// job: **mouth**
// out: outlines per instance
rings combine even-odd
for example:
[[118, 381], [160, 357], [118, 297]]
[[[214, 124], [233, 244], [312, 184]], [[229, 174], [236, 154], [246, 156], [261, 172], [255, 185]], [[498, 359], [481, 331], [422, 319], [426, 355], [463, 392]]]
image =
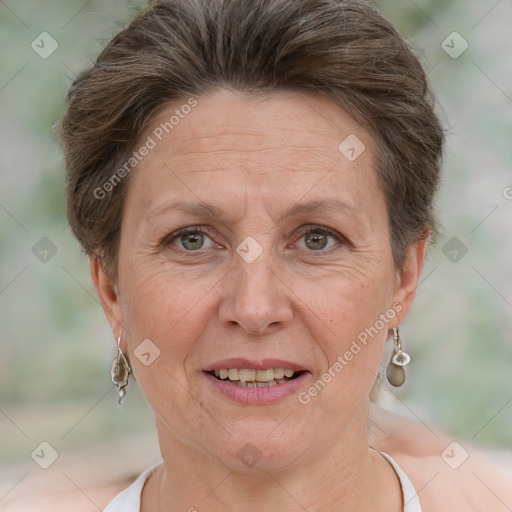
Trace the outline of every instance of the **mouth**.
[[309, 382], [312, 373], [302, 366], [292, 362], [279, 359], [251, 360], [243, 358], [231, 358], [216, 363], [203, 369], [203, 374], [216, 392], [231, 400], [247, 405], [268, 404], [277, 402], [296, 393]]
[[234, 385], [245, 387], [269, 387], [283, 384], [290, 381], [294, 380], [300, 376], [304, 371], [297, 371], [287, 368], [250, 369], [240, 368], [222, 368], [218, 370], [211, 370], [206, 372], [214, 377], [218, 380]]

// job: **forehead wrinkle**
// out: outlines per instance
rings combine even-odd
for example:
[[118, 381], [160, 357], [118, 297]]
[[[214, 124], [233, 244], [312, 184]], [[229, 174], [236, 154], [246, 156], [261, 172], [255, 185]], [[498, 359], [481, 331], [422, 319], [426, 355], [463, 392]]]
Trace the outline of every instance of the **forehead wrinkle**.
[[[187, 175], [197, 173], [217, 173], [222, 172], [233, 175], [269, 175], [273, 173], [293, 173], [297, 172], [321, 174], [325, 174], [328, 169], [337, 168], [336, 163], [333, 167], [333, 157], [325, 154], [325, 150], [317, 151], [313, 154], [306, 154], [298, 155], [296, 150], [292, 155], [288, 154], [286, 158], [276, 159], [269, 161], [260, 161], [256, 159], [247, 160], [246, 154], [253, 153], [258, 153], [258, 150], [242, 152], [233, 150], [241, 155], [237, 158], [228, 158], [232, 156], [230, 151], [218, 150], [214, 152], [200, 152], [194, 151], [177, 153], [171, 153], [167, 162], [164, 154], [159, 156], [163, 167], [167, 167], [176, 175]], [[220, 157], [218, 163], [212, 159], [194, 158], [198, 154]], [[228, 159], [222, 159], [225, 155]]]
[[[234, 217], [221, 208], [210, 203], [178, 200], [177, 200], [157, 206], [146, 214], [146, 220], [177, 210], [200, 217], [219, 220], [225, 223], [232, 221]], [[360, 211], [358, 208], [337, 198], [326, 198], [328, 199], [315, 200], [304, 203], [294, 204], [278, 216], [277, 223], [282, 222], [285, 218], [306, 216], [325, 211], [340, 211], [358, 215]], [[248, 203], [244, 201], [246, 208]]]
[[[326, 130], [304, 130], [300, 131], [279, 127], [277, 133], [272, 126], [274, 132], [272, 136], [264, 130], [248, 134], [238, 130], [226, 133], [219, 133], [199, 135], [193, 132], [187, 135], [172, 134], [166, 141], [165, 147], [172, 150], [172, 146], [179, 148], [178, 155], [211, 154], [228, 154], [234, 152], [244, 153], [289, 151], [306, 153], [313, 152], [323, 155], [327, 149], [337, 149], [340, 137]], [[283, 131], [289, 131], [292, 135], [283, 135]], [[322, 137], [320, 145], [318, 145], [318, 135]], [[314, 139], [317, 144], [310, 144]], [[254, 147], [243, 147], [250, 144]]]
[[190, 169], [188, 170], [180, 171], [179, 170], [180, 174], [187, 175], [205, 173], [227, 173], [233, 176], [253, 175], [260, 176], [268, 176], [275, 173], [287, 173], [294, 172], [292, 173], [302, 172], [320, 174], [325, 174], [325, 171], [321, 170], [309, 169], [274, 169], [270, 170], [248, 169], [235, 170], [231, 169]]
[[[265, 145], [257, 145], [253, 147], [248, 147], [242, 142], [237, 139], [236, 144], [226, 142], [222, 144], [217, 141], [215, 145], [203, 145], [194, 139], [187, 138], [180, 142], [177, 140], [172, 141], [163, 151], [164, 155], [167, 149], [174, 157], [192, 157], [198, 155], [210, 155], [219, 156], [241, 154], [239, 155], [259, 153], [264, 154], [277, 155], [281, 154], [284, 156], [292, 153], [296, 155], [299, 153], [310, 158], [320, 157], [325, 155], [326, 151], [337, 149], [337, 142], [330, 143], [326, 140], [326, 145], [312, 145], [308, 146], [301, 142], [291, 141], [285, 144], [276, 144], [274, 140]], [[177, 152], [173, 151], [172, 145], [179, 148]]]
[[271, 153], [280, 152], [284, 149], [303, 152], [314, 151], [323, 152], [330, 147], [305, 147], [301, 145], [296, 146], [292, 145], [287, 145], [285, 146], [274, 146], [250, 148], [221, 148], [217, 149], [213, 148], [212, 149], [206, 148], [204, 150], [196, 149], [189, 151], [181, 151], [180, 156], [200, 154], [221, 154], [242, 153], [265, 152]]
[[252, 130], [246, 124], [240, 125], [237, 130], [235, 127], [223, 127], [211, 134], [212, 127], [209, 128], [210, 132], [204, 133], [206, 131], [205, 127], [190, 127], [190, 133], [186, 135], [172, 132], [168, 134], [168, 140], [173, 140], [182, 144], [188, 141], [194, 142], [211, 141], [217, 142], [223, 138], [230, 138], [265, 139], [269, 138], [268, 130], [273, 131], [280, 135], [290, 131], [291, 136], [285, 135], [282, 139], [295, 138], [299, 135], [303, 135], [306, 140], [311, 136], [323, 136], [327, 139], [337, 139], [340, 135], [339, 130], [342, 134], [346, 131], [338, 127], [336, 130], [332, 130], [318, 127], [312, 129], [301, 126], [300, 130], [286, 126], [277, 126], [276, 123], [268, 123], [267, 129], [263, 126]]

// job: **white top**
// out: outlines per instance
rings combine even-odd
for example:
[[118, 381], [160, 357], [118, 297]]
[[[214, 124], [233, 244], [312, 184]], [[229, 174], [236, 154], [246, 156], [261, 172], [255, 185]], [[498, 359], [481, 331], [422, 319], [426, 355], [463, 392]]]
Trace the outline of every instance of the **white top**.
[[[145, 483], [153, 471], [155, 471], [162, 463], [162, 462], [142, 473], [133, 484], [116, 496], [104, 510], [104, 512], [140, 512], [140, 508], [141, 494]], [[422, 512], [418, 496], [410, 480], [396, 462], [387, 454], [380, 452], [389, 462], [394, 469], [400, 481], [403, 494], [403, 501], [404, 505], [403, 512]]]
[[416, 491], [412, 483], [401, 468], [391, 456], [383, 452], [380, 452], [388, 461], [394, 469], [400, 481], [403, 494], [403, 512], [422, 512], [421, 505]]

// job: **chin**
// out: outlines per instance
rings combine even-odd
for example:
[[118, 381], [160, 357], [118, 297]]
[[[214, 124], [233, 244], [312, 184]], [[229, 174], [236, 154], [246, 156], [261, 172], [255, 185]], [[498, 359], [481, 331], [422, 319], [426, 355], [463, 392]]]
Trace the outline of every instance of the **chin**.
[[[307, 440], [297, 435], [294, 428], [294, 436], [286, 435], [272, 435], [272, 430], [267, 428], [263, 429], [255, 426], [251, 429], [239, 430], [238, 435], [228, 436], [224, 438], [225, 443], [224, 447], [218, 445], [215, 451], [219, 460], [226, 466], [235, 471], [247, 472], [270, 471], [280, 470], [296, 462], [308, 446]], [[289, 432], [289, 426], [286, 431]]]

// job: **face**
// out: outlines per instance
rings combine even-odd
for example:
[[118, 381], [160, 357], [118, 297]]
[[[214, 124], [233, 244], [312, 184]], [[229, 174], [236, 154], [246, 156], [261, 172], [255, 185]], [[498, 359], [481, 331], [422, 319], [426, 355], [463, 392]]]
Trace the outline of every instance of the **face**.
[[[421, 268], [424, 243], [410, 251], [403, 272], [395, 269], [390, 248], [386, 204], [374, 170], [375, 145], [369, 133], [327, 99], [283, 92], [260, 99], [220, 91], [210, 96], [196, 98], [197, 104], [161, 141], [154, 135], [176, 110], [176, 104], [162, 112], [141, 138], [141, 144], [151, 137], [157, 144], [132, 172], [123, 215], [117, 283], [111, 283], [97, 262], [92, 265], [94, 281], [116, 335], [122, 334], [122, 346], [129, 357], [137, 381], [156, 415], [162, 444], [179, 445], [231, 468], [244, 469], [244, 454], [259, 457], [258, 468], [274, 468], [297, 463], [332, 449], [344, 431], [345, 437], [366, 436], [368, 394], [380, 365], [384, 342], [391, 327], [398, 325], [408, 310]], [[354, 146], [354, 135], [366, 146], [355, 160], [361, 146]], [[350, 135], [348, 148], [339, 145]]]

